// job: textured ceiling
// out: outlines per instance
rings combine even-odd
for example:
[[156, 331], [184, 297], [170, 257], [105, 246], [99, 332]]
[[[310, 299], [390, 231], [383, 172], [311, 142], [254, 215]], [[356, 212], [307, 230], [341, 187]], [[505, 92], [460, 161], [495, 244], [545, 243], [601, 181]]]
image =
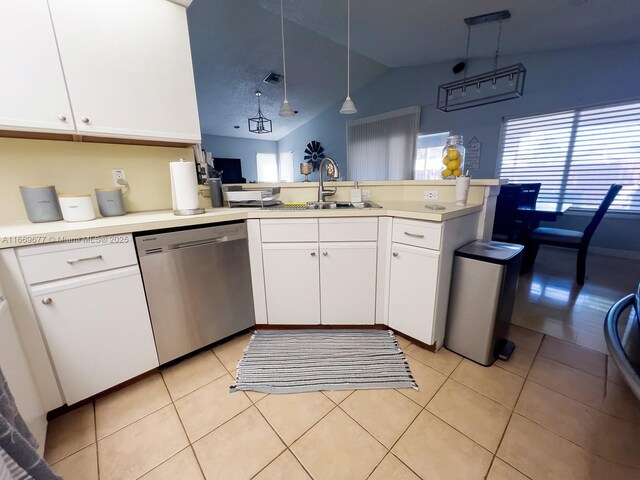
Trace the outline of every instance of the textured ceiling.
[[[289, 101], [300, 114], [287, 118], [278, 117], [277, 112], [283, 96], [282, 85], [272, 86], [261, 81], [271, 71], [282, 73], [279, 14], [280, 0], [194, 0], [188, 13], [202, 133], [277, 140], [342, 99], [346, 93], [346, 0], [285, 0], [288, 81]], [[502, 54], [513, 54], [640, 40], [640, 0], [422, 0], [352, 0], [352, 41], [352, 91], [383, 73], [385, 68], [453, 61], [464, 57], [467, 30], [462, 18], [508, 8], [513, 17], [503, 24]], [[470, 57], [492, 55], [496, 44], [497, 24], [473, 26]], [[257, 135], [247, 132], [247, 118], [255, 115], [257, 109], [254, 93], [256, 88], [263, 90], [263, 111], [273, 122], [274, 134]]]

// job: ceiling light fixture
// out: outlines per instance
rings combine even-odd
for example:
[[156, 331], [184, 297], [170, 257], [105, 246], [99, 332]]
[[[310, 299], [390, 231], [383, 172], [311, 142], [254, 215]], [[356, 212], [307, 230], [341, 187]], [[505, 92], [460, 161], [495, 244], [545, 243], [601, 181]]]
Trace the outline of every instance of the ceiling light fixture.
[[260, 90], [256, 90], [255, 94], [258, 100], [258, 112], [256, 117], [249, 118], [248, 121], [249, 131], [253, 133], [259, 134], [272, 133], [272, 121], [264, 116], [261, 111], [261, 107], [260, 98], [262, 94]]
[[[467, 77], [467, 68], [464, 69], [464, 79], [438, 86], [437, 108], [442, 111], [447, 112], [485, 105], [521, 97], [523, 94], [526, 69], [521, 63], [498, 69], [498, 62], [501, 41], [503, 20], [509, 19], [512, 14], [507, 10], [463, 19], [467, 26], [467, 36], [466, 55], [464, 64], [468, 65], [469, 50], [471, 35], [471, 26], [493, 22], [499, 22], [497, 43], [494, 58], [493, 70], [471, 77]], [[467, 94], [468, 87], [476, 91], [473, 96]]]
[[350, 97], [350, 0], [347, 0], [348, 7], [347, 12], [347, 96], [340, 110], [340, 114], [353, 114], [357, 112], [357, 110], [354, 103]]
[[288, 101], [287, 94], [287, 81], [286, 66], [285, 49], [284, 26], [283, 4], [283, 0], [280, 0], [281, 6], [281, 27], [282, 49], [283, 68], [284, 82], [284, 100], [281, 106], [279, 111], [279, 115], [284, 117], [293, 116], [295, 113], [290, 105]]

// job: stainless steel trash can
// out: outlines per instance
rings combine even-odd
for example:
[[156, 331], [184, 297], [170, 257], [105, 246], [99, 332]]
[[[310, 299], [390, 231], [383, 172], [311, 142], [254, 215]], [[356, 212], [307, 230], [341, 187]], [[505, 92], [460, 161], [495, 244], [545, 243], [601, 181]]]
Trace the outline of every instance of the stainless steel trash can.
[[515, 244], [491, 241], [487, 242], [477, 240], [460, 248], [455, 251], [445, 341], [446, 348], [485, 366], [491, 365], [497, 358], [508, 359], [515, 345], [506, 339], [514, 305], [522, 254], [523, 246]]

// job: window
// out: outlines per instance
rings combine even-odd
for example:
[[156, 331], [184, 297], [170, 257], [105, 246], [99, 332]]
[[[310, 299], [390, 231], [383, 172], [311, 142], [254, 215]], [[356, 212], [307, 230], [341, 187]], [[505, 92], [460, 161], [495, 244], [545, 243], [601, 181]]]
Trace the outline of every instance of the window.
[[378, 115], [347, 121], [347, 152], [348, 158], [347, 165], [348, 169], [347, 176], [350, 180], [405, 180], [411, 178], [411, 171], [416, 151], [416, 141], [420, 117], [420, 107], [414, 106]]
[[256, 153], [257, 171], [257, 180], [260, 182], [278, 182], [278, 168], [277, 155], [274, 153]]
[[287, 182], [293, 182], [294, 177], [293, 164], [293, 151], [287, 152], [281, 152], [279, 159], [280, 160], [279, 165], [279, 175], [280, 181]]
[[450, 132], [439, 133], [418, 136], [417, 145], [417, 152], [414, 167], [413, 179], [418, 180], [441, 179], [441, 172], [443, 167], [442, 162], [442, 152]]
[[591, 210], [597, 208], [612, 183], [619, 183], [624, 185], [610, 209], [626, 212], [640, 212], [640, 102], [609, 106], [582, 108], [549, 114], [519, 118], [507, 119], [503, 122], [498, 168], [500, 176], [519, 183], [542, 182], [539, 200], [571, 203], [573, 208]]

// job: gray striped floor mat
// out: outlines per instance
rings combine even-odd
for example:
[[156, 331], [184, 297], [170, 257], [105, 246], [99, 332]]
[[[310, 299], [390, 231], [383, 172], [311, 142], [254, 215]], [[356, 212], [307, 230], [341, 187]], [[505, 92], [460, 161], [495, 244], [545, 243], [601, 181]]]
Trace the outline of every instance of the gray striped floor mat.
[[392, 332], [383, 330], [350, 329], [346, 330], [258, 330], [252, 336], [243, 357], [238, 364], [236, 384], [230, 387], [231, 392], [246, 390], [267, 393], [293, 393], [326, 390], [373, 389], [384, 388], [418, 388], [403, 354]]

